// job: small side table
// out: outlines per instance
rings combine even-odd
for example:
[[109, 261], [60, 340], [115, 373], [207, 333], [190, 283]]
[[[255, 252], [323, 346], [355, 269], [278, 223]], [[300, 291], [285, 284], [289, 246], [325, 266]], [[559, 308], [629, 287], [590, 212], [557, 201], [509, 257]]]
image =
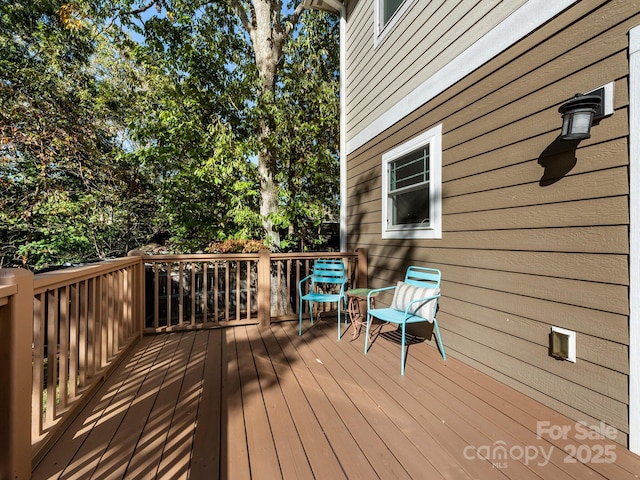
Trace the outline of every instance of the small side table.
[[[359, 334], [361, 327], [366, 324], [367, 308], [366, 304], [368, 295], [372, 290], [368, 288], [358, 288], [346, 291], [346, 296], [348, 297], [347, 312], [354, 329], [352, 341], [356, 339]], [[372, 307], [375, 307], [375, 299], [376, 293], [371, 298]], [[360, 307], [363, 302], [365, 306], [364, 310]]]

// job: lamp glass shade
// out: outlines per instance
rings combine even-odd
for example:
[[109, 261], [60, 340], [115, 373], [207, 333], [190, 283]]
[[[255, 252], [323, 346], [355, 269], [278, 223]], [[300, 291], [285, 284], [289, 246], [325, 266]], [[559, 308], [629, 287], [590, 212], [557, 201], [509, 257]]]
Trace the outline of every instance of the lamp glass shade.
[[560, 136], [561, 140], [582, 140], [590, 137], [590, 130], [596, 110], [601, 101], [600, 97], [596, 95], [582, 95], [578, 94], [572, 99], [568, 101], [559, 108], [560, 113], [562, 114], [563, 120], [562, 132]]
[[590, 137], [590, 130], [594, 115], [594, 111], [591, 109], [579, 109], [568, 112], [563, 115], [563, 125], [561, 138], [564, 140], [575, 140], [586, 139]]

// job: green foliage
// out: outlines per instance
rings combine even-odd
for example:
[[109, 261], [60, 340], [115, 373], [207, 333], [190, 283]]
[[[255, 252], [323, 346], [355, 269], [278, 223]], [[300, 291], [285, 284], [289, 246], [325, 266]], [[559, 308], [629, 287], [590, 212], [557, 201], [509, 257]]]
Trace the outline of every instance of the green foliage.
[[[219, 241], [229, 238], [265, 238], [259, 214], [259, 201], [265, 193], [255, 166], [258, 152], [265, 148], [271, 152], [274, 164], [267, 166], [275, 173], [277, 209], [270, 214], [270, 221], [285, 234], [280, 249], [316, 249], [326, 247], [325, 237], [317, 234], [323, 223], [334, 221], [338, 215], [339, 172], [338, 149], [339, 127], [338, 34], [337, 19], [320, 12], [308, 11], [303, 16], [303, 21], [285, 45], [274, 92], [264, 96], [255, 62], [255, 47], [228, 2], [179, 2], [162, 1], [160, 13], [148, 9], [144, 22], [128, 16], [128, 25], [144, 35], [144, 42], [136, 51], [136, 59], [148, 73], [149, 95], [146, 104], [152, 106], [131, 129], [142, 149], [134, 153], [165, 170], [162, 192], [162, 205], [174, 247], [179, 250], [199, 250], [210, 241]], [[263, 125], [268, 125], [269, 137], [261, 138]]]
[[275, 209], [269, 213], [270, 222], [284, 234], [280, 249], [313, 249], [326, 247], [320, 227], [338, 217], [338, 46], [337, 19], [318, 12], [305, 12], [299, 25], [291, 10], [283, 7], [281, 28], [294, 30], [288, 37], [277, 65], [274, 90], [266, 95], [256, 63], [256, 49], [233, 5], [248, 8], [256, 1], [118, 0], [16, 0], [0, 3], [0, 265], [19, 264], [32, 268], [123, 254], [154, 239], [168, 239], [172, 251], [200, 251], [216, 245], [244, 244], [243, 248], [257, 248], [267, 236], [260, 210], [265, 191], [257, 159], [268, 158], [275, 185]]
[[97, 38], [77, 5], [51, 0], [26, 0], [0, 4], [0, 140], [0, 212], [1, 265], [18, 264], [36, 268], [48, 265], [118, 254], [147, 233], [140, 226], [146, 219], [137, 218], [146, 208], [147, 200], [134, 201], [145, 187], [139, 166], [129, 164], [118, 155], [117, 140], [118, 132], [113, 123], [115, 117], [108, 107], [109, 102], [101, 94], [101, 85], [109, 80], [97, 77], [92, 61], [99, 45]]
[[[339, 32], [335, 19], [321, 12], [306, 12], [303, 25], [297, 35], [286, 45], [284, 66], [281, 71], [281, 92], [274, 117], [277, 127], [273, 140], [277, 143], [278, 173], [276, 178], [281, 186], [281, 198], [280, 225], [293, 225], [292, 233], [283, 240], [297, 249], [323, 249], [327, 247], [319, 232], [323, 223], [336, 222], [338, 217], [339, 183], [339, 50]], [[277, 142], [277, 138], [286, 138], [287, 142]]]

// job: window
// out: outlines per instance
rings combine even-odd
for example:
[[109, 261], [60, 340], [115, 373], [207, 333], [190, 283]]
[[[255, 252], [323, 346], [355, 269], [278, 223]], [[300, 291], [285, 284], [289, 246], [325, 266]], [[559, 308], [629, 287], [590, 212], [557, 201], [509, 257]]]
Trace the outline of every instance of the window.
[[385, 37], [387, 32], [392, 29], [394, 24], [398, 22], [399, 18], [406, 12], [414, 0], [376, 0], [375, 5], [375, 28], [374, 45], [377, 45]]
[[397, 11], [404, 0], [381, 0], [381, 19], [380, 17], [382, 28], [386, 25], [394, 14]]
[[439, 125], [382, 155], [382, 167], [383, 194], [382, 203], [382, 238], [429, 239], [441, 238], [441, 137], [442, 127]]

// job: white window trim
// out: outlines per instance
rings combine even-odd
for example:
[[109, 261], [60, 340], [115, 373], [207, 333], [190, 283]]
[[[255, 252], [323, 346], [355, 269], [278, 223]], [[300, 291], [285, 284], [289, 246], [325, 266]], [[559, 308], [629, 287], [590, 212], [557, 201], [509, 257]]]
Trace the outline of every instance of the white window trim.
[[409, 8], [413, 4], [414, 0], [405, 0], [400, 6], [386, 25], [382, 25], [382, 7], [381, 3], [385, 0], [375, 0], [374, 5], [374, 48], [376, 48], [384, 39], [387, 35], [394, 27], [394, 26]]
[[[441, 187], [442, 179], [441, 175], [442, 165], [442, 125], [440, 124], [383, 154], [382, 159], [382, 196], [381, 200], [382, 206], [382, 239], [442, 239], [442, 192]], [[388, 207], [388, 190], [389, 186], [388, 169], [389, 162], [427, 145], [430, 144], [429, 161], [430, 180], [429, 189], [431, 197], [430, 208], [430, 217], [431, 221], [429, 227], [411, 227], [390, 229], [388, 219], [390, 213]]]

